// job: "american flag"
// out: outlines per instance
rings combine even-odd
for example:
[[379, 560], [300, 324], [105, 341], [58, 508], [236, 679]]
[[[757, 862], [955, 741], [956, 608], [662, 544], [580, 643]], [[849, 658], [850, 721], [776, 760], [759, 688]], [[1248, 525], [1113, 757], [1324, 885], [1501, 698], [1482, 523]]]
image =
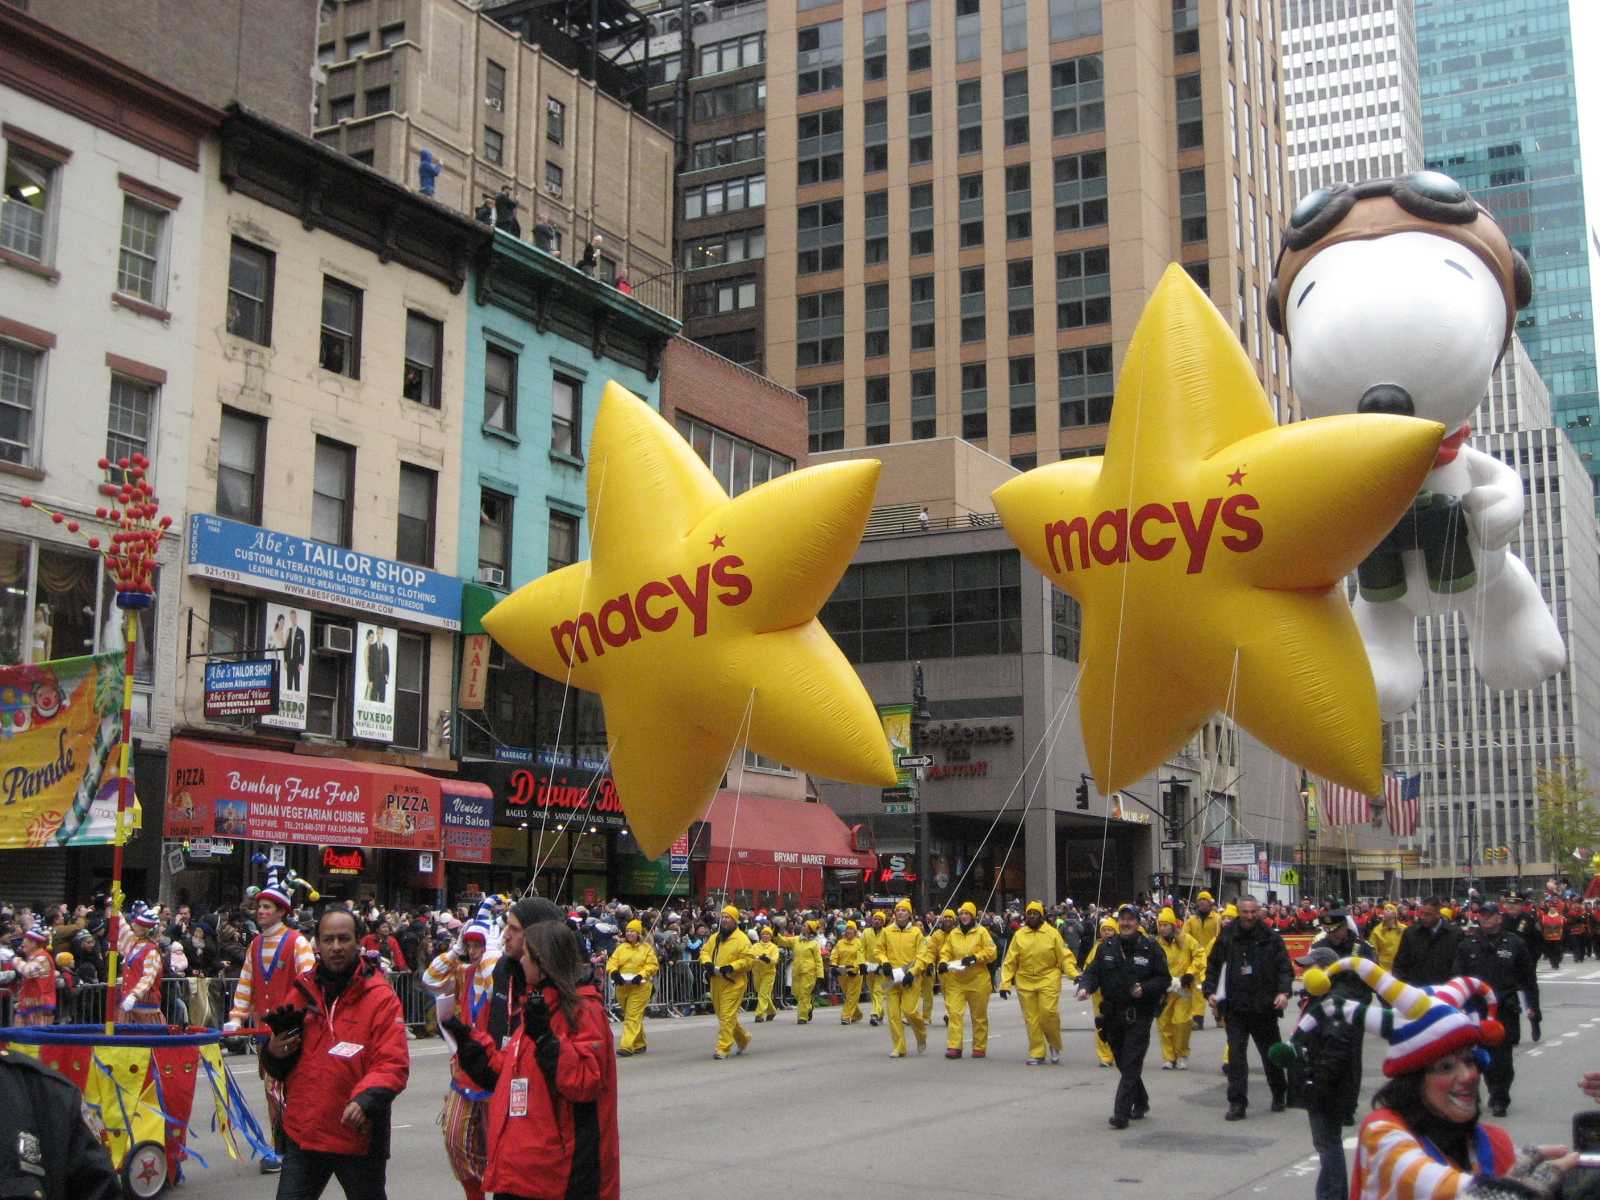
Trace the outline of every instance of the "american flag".
[[1367, 824], [1371, 818], [1371, 801], [1369, 797], [1357, 790], [1324, 781], [1320, 789], [1320, 812], [1323, 823], [1329, 827], [1339, 827]]
[[1395, 837], [1408, 838], [1415, 835], [1420, 823], [1420, 772], [1407, 775], [1386, 774], [1384, 783], [1388, 828]]

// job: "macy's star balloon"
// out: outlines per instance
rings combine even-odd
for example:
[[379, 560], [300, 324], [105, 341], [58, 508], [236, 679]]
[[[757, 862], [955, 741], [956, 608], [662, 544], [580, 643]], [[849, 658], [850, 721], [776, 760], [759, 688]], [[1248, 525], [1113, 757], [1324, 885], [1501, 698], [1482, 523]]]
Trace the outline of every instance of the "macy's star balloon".
[[870, 512], [880, 465], [875, 459], [833, 463], [784, 475], [731, 500], [690, 446], [649, 406], [614, 382], [607, 384], [598, 413], [587, 472], [592, 556], [522, 586], [484, 617], [485, 628], [506, 650], [541, 674], [601, 694], [618, 791], [642, 854], [656, 858], [703, 812], [729, 764], [749, 710], [748, 745], [756, 752], [820, 775], [861, 784], [892, 785], [897, 775], [877, 711], [853, 669], [815, 617], [851, 560]]
[[1232, 328], [1179, 266], [1169, 266], [1136, 327], [1117, 385], [1104, 457], [1069, 460], [1031, 470], [994, 491], [995, 506], [1007, 531], [1031, 562], [1083, 605], [1081, 708], [1086, 753], [1101, 792], [1116, 791], [1156, 768], [1218, 710], [1231, 709], [1239, 725], [1308, 770], [1371, 795], [1381, 792], [1380, 721], [1371, 671], [1341, 583], [1408, 507], [1445, 431], [1440, 424], [1396, 416], [1346, 415], [1280, 426]]

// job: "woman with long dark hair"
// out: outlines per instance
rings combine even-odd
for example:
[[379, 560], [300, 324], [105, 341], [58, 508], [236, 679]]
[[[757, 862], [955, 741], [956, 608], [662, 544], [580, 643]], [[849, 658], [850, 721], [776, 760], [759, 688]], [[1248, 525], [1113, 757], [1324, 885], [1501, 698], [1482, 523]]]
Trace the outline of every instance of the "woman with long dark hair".
[[577, 936], [563, 923], [541, 921], [522, 928], [520, 1018], [502, 1051], [484, 1033], [462, 1038], [465, 1026], [449, 1025], [460, 1043], [459, 1064], [483, 1087], [494, 1090], [489, 1104], [488, 1163], [482, 1187], [500, 1200], [613, 1200], [620, 1196], [620, 1161], [616, 1115], [617, 1079], [612, 1036], [601, 996], [591, 983]]

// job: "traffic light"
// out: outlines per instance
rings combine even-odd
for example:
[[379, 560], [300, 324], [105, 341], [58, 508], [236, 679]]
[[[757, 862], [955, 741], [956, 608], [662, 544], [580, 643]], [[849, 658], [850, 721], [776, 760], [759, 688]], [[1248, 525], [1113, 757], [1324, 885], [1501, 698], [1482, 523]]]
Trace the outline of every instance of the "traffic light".
[[1075, 793], [1075, 805], [1078, 810], [1089, 810], [1088, 783], [1086, 778], [1080, 778], [1080, 782], [1077, 786]]

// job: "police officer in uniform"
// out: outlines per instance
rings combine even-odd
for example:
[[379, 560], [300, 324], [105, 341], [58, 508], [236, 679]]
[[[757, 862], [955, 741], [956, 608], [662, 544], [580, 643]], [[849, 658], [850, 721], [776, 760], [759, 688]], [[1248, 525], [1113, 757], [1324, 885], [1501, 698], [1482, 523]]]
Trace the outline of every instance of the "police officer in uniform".
[[1542, 929], [1536, 912], [1532, 911], [1525, 893], [1510, 890], [1500, 900], [1504, 920], [1503, 929], [1519, 937], [1537, 963], [1537, 957], [1542, 940]]
[[1481, 906], [1478, 927], [1463, 938], [1455, 955], [1455, 973], [1480, 978], [1492, 987], [1498, 1000], [1498, 1017], [1506, 1032], [1499, 1044], [1488, 1048], [1489, 1062], [1484, 1073], [1491, 1116], [1506, 1116], [1514, 1074], [1513, 1049], [1520, 1041], [1522, 1007], [1525, 996], [1530, 1029], [1534, 1041], [1540, 1040], [1540, 1002], [1534, 954], [1518, 935], [1503, 928], [1504, 918], [1498, 903], [1490, 901]]
[[122, 1200], [121, 1184], [97, 1133], [91, 1128], [81, 1093], [66, 1078], [27, 1055], [8, 1048], [0, 1050], [0, 1195], [38, 1200]]
[[1127, 1128], [1130, 1120], [1142, 1119], [1150, 1109], [1149, 1098], [1142, 1080], [1142, 1068], [1149, 1045], [1152, 1022], [1164, 1003], [1171, 981], [1165, 953], [1153, 938], [1141, 931], [1139, 910], [1129, 903], [1118, 908], [1118, 933], [1101, 944], [1093, 959], [1079, 977], [1077, 997], [1080, 1001], [1098, 991], [1102, 1000], [1100, 1022], [1103, 1038], [1111, 1048], [1121, 1076], [1109, 1125], [1118, 1130]]

